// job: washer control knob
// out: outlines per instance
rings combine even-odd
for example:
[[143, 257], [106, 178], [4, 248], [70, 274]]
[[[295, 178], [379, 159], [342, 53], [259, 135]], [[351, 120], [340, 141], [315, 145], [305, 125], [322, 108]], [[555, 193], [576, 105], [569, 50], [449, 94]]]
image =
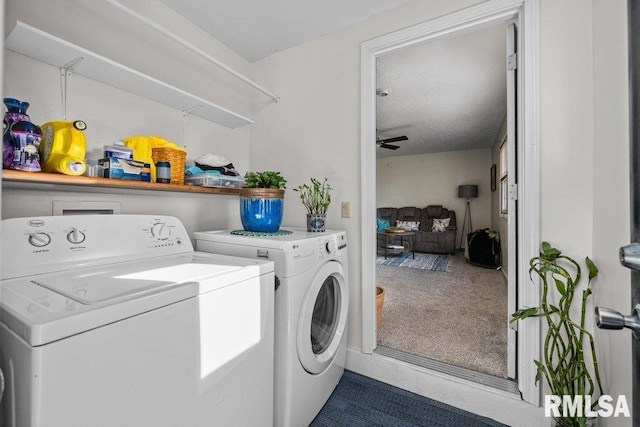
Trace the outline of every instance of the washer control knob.
[[335, 241], [336, 240], [331, 239], [333, 240], [328, 240], [325, 244], [325, 248], [328, 254], [331, 254], [337, 251], [337, 245]]
[[152, 226], [151, 231], [152, 236], [156, 238], [161, 239], [163, 240], [168, 238], [171, 234], [171, 231], [169, 227], [164, 223], [159, 222], [161, 223], [156, 223]]
[[80, 244], [84, 242], [86, 237], [86, 235], [81, 231], [74, 228], [67, 235], [67, 239], [70, 243], [75, 244]]
[[35, 233], [31, 233], [28, 238], [29, 243], [33, 246], [36, 247], [42, 247], [46, 246], [51, 242], [51, 238], [47, 233], [41, 232], [37, 232]]

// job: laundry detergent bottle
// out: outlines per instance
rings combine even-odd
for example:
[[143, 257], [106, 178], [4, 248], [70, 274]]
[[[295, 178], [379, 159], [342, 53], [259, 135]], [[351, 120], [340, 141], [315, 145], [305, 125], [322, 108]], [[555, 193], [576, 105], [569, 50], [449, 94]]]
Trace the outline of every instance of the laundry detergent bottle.
[[41, 145], [41, 163], [44, 172], [55, 172], [75, 176], [82, 175], [86, 169], [85, 154], [86, 156], [86, 141], [84, 131], [87, 128], [85, 122], [79, 120], [75, 121], [54, 121], [46, 123], [41, 126], [43, 137]]

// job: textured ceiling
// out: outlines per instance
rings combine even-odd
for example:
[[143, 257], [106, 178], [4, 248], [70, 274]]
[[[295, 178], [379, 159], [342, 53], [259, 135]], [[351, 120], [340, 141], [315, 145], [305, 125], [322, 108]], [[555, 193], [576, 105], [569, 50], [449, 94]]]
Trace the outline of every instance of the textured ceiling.
[[159, 0], [198, 26], [241, 56], [252, 62], [286, 49], [319, 37], [330, 32], [347, 27], [357, 22], [365, 20], [370, 16], [393, 8], [410, 0], [223, 0]]
[[431, 42], [394, 53], [379, 57], [377, 61], [377, 88], [389, 90], [389, 96], [377, 98], [377, 121], [378, 137], [384, 139], [406, 134], [409, 140], [391, 144], [401, 146], [396, 151], [377, 147], [377, 156], [382, 157], [472, 149], [493, 146], [506, 113], [506, 25], [493, 27], [457, 37]]

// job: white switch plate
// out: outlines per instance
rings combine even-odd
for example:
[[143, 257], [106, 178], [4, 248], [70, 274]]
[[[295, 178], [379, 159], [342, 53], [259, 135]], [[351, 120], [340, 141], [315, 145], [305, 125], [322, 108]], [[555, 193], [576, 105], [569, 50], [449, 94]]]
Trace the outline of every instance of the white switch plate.
[[348, 202], [342, 202], [342, 217], [345, 218], [350, 218], [351, 216], [351, 207], [350, 202], [346, 201]]

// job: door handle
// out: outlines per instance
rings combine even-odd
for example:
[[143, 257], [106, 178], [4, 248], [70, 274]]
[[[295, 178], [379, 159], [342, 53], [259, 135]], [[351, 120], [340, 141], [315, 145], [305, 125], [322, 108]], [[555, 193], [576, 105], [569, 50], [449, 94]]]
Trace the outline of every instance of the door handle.
[[626, 246], [620, 247], [619, 255], [620, 263], [624, 266], [628, 268], [632, 269], [636, 271], [640, 271], [640, 244], [636, 242]]
[[596, 323], [597, 327], [601, 329], [608, 329], [617, 330], [625, 328], [631, 329], [635, 338], [640, 340], [640, 304], [637, 304], [633, 312], [630, 316], [623, 316], [620, 312], [610, 309], [602, 307], [596, 307], [594, 311]]

